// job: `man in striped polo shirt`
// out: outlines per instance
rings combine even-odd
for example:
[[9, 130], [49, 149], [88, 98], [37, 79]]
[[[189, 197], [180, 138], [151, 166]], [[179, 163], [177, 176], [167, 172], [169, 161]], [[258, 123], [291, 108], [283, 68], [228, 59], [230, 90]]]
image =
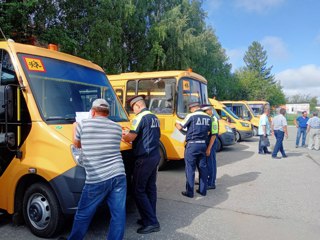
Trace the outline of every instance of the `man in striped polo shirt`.
[[91, 112], [92, 118], [83, 120], [79, 123], [74, 124], [73, 144], [76, 148], [81, 148], [84, 156], [81, 162], [77, 163], [83, 166], [86, 172], [86, 179], [85, 183], [78, 206], [71, 233], [68, 239], [72, 239], [79, 240], [83, 239], [87, 231], [93, 216], [101, 203], [106, 200], [111, 213], [111, 219], [107, 239], [112, 240], [118, 240], [123, 239], [125, 229], [126, 215], [125, 209], [126, 197], [126, 179], [124, 166], [120, 150], [120, 145], [122, 134], [122, 127], [108, 118], [109, 112], [109, 105], [105, 99], [96, 99], [92, 105]]

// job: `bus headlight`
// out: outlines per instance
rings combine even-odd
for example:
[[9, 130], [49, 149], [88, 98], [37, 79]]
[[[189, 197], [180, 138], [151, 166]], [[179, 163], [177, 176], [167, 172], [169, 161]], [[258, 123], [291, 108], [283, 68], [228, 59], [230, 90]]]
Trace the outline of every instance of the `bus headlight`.
[[249, 124], [244, 122], [241, 122], [241, 125], [244, 127], [249, 127]]
[[74, 147], [74, 145], [71, 145], [71, 151], [73, 158], [77, 165], [81, 166], [82, 168], [83, 166], [83, 160], [85, 156], [83, 154], [82, 150], [78, 148]]
[[226, 125], [225, 124], [225, 129], [227, 132], [231, 132], [232, 133], [233, 132], [231, 127]]

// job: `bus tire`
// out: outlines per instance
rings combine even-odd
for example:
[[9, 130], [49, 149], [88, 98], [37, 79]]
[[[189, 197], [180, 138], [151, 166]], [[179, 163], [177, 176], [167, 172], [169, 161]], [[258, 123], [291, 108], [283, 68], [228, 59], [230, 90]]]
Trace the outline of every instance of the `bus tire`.
[[30, 186], [26, 191], [24, 195], [23, 202], [23, 213], [24, 219], [27, 225], [30, 229], [33, 234], [39, 237], [43, 237], [48, 238], [52, 237], [59, 233], [64, 223], [64, 217], [61, 211], [60, 206], [55, 194], [52, 190], [47, 184], [43, 183], [35, 183]]
[[166, 169], [167, 163], [167, 159], [165, 150], [162, 144], [161, 143], [159, 148], [160, 154], [160, 161], [158, 166], [158, 170], [161, 171]]
[[223, 147], [222, 143], [219, 137], [216, 139], [217, 142], [215, 151], [218, 152], [222, 151]]
[[241, 137], [240, 133], [237, 131], [236, 132], [236, 142], [240, 142], [242, 140]]

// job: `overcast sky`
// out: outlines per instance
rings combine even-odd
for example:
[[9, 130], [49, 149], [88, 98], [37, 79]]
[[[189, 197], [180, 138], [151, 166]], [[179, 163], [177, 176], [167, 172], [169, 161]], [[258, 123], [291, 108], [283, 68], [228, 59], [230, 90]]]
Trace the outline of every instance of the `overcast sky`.
[[311, 96], [317, 96], [320, 103], [320, 0], [204, 0], [204, 10], [208, 13], [207, 21], [208, 25], [212, 26], [223, 48], [225, 49], [234, 70], [240, 67], [244, 66], [243, 58], [246, 51], [253, 41], [257, 41], [261, 43], [268, 55], [268, 63], [267, 67], [273, 66], [272, 72], [281, 84], [286, 95], [299, 94], [307, 94]]

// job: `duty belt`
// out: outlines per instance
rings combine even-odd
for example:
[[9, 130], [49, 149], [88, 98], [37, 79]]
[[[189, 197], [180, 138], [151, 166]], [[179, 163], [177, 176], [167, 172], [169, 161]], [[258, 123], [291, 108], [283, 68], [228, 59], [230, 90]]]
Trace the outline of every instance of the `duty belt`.
[[188, 141], [188, 143], [206, 143], [205, 140], [198, 140], [196, 141]]

